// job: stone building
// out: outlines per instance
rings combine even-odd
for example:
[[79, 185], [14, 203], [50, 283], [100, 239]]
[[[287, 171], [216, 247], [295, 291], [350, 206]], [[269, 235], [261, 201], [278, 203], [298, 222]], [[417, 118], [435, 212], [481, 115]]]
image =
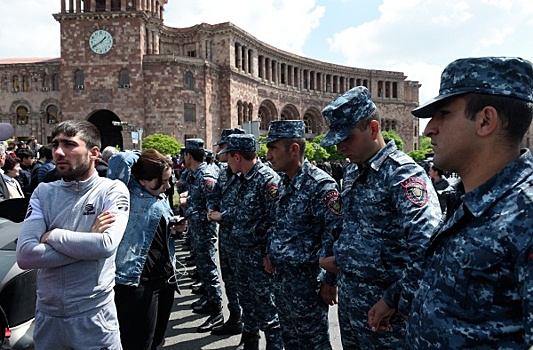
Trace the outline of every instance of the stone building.
[[82, 119], [92, 121], [102, 133], [103, 145], [117, 145], [122, 148], [136, 148], [132, 131], [142, 131], [144, 136], [154, 133], [171, 135], [181, 142], [190, 137], [201, 137], [210, 145], [216, 142], [223, 128], [235, 127], [248, 122], [258, 122], [261, 133], [266, 133], [270, 121], [282, 119], [304, 119], [309, 139], [328, 130], [320, 111], [341, 93], [357, 85], [367, 85], [381, 113], [383, 129], [394, 130], [403, 138], [405, 151], [417, 150], [418, 121], [409, 113], [418, 103], [419, 82], [407, 80], [402, 72], [363, 69], [332, 64], [298, 56], [272, 47], [229, 22], [212, 25], [204, 23], [188, 28], [173, 28], [164, 25], [163, 10], [168, 0], [61, 0], [61, 12], [53, 15], [60, 24], [61, 38], [61, 58], [0, 60], [0, 121], [13, 123], [18, 138], [23, 140], [33, 134], [40, 143], [47, 143], [55, 123], [68, 119]]

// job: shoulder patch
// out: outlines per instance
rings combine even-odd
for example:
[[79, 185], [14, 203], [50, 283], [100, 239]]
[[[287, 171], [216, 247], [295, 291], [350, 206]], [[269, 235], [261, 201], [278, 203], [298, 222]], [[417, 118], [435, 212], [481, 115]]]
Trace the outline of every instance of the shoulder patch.
[[210, 178], [206, 178], [205, 180], [204, 178], [203, 186], [206, 190], [210, 192], [214, 190], [216, 183], [214, 179]]
[[342, 215], [342, 211], [341, 198], [340, 193], [336, 190], [331, 190], [326, 193], [326, 194], [322, 200], [322, 201], [330, 212], [335, 215], [340, 216]]
[[273, 182], [270, 182], [266, 184], [266, 190], [270, 199], [275, 199], [278, 195], [278, 191], [279, 187], [277, 183]]
[[412, 203], [418, 206], [422, 207], [426, 205], [428, 201], [428, 194], [427, 190], [426, 183], [419, 178], [412, 177], [402, 181], [401, 186], [403, 187], [406, 198]]

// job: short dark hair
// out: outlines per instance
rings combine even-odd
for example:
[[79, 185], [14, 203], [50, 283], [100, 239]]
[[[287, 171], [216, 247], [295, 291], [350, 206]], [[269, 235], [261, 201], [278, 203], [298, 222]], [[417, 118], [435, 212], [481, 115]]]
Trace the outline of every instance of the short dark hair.
[[299, 154], [300, 158], [303, 158], [305, 153], [305, 149], [306, 143], [305, 138], [285, 138], [281, 140], [286, 150], [288, 150], [290, 146], [294, 143], [298, 144], [299, 146]]
[[377, 120], [379, 124], [380, 122], [380, 117], [379, 112], [376, 108], [371, 114], [364, 118], [358, 121], [355, 127], [359, 129], [361, 131], [366, 131], [369, 126], [372, 120]]
[[190, 154], [195, 161], [200, 162], [200, 163], [204, 161], [205, 152], [203, 149], [199, 149], [187, 150], [186, 148], [185, 153], [186, 153]]
[[39, 150], [39, 152], [40, 158], [44, 156], [46, 160], [52, 160], [53, 158], [53, 149], [51, 145], [50, 144], [48, 145], [42, 146]]
[[150, 181], [157, 178], [157, 182], [154, 190], [160, 188], [163, 183], [163, 172], [167, 169], [171, 168], [171, 164], [166, 157], [156, 150], [152, 149], [147, 149], [142, 152], [137, 161], [132, 167], [131, 170], [132, 175], [137, 181], [144, 180]]
[[445, 175], [445, 171], [437, 167], [432, 163], [430, 166], [430, 167], [433, 171], [437, 172], [438, 175], [442, 177], [443, 176]]
[[497, 110], [501, 121], [505, 140], [510, 142], [519, 144], [528, 130], [532, 120], [533, 114], [533, 103], [528, 102], [520, 99], [505, 96], [485, 94], [469, 93], [464, 95], [466, 102], [465, 113], [470, 120], [474, 120], [475, 114], [487, 106], [491, 106]]
[[29, 149], [19, 149], [15, 152], [17, 157], [21, 159], [30, 158], [34, 157], [34, 152]]
[[80, 139], [86, 143], [87, 149], [97, 146], [100, 150], [101, 146], [101, 137], [99, 132], [95, 125], [90, 122], [82, 120], [68, 120], [62, 122], [53, 129], [52, 134], [52, 139], [54, 139], [57, 135], [62, 134], [72, 137], [79, 135]]
[[254, 160], [257, 156], [257, 153], [253, 151], [242, 152], [240, 151], [231, 151], [229, 152], [232, 157], [234, 157], [237, 153], [241, 155], [245, 160], [250, 161]]

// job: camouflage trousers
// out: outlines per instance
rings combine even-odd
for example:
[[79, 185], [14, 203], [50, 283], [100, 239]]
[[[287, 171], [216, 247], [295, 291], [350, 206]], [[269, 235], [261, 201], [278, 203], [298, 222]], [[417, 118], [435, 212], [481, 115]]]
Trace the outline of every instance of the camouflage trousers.
[[237, 258], [236, 245], [232, 242], [230, 240], [228, 236], [231, 232], [231, 227], [226, 227], [220, 224], [219, 229], [219, 255], [221, 274], [224, 282], [226, 295], [228, 300], [228, 311], [240, 314], [242, 310], [239, 300], [238, 293], [238, 283], [236, 274]]
[[331, 349], [329, 337], [328, 305], [323, 302], [319, 294], [321, 283], [319, 279], [321, 269], [317, 266], [296, 268], [286, 267], [276, 267], [274, 275], [274, 286], [275, 298], [281, 325], [283, 342], [286, 349], [304, 350], [322, 350]]
[[220, 280], [216, 263], [216, 250], [217, 224], [214, 222], [190, 221], [189, 225], [189, 229], [192, 235], [191, 240], [195, 242], [192, 246], [195, 257], [197, 270], [201, 281], [206, 289], [208, 303], [217, 304], [221, 304], [222, 296]]
[[256, 334], [261, 330], [265, 333], [266, 343], [266, 350], [276, 350], [283, 349], [283, 345], [280, 325], [273, 294], [273, 279], [272, 275], [265, 272], [263, 268], [262, 254], [259, 247], [239, 247], [238, 252], [237, 277], [239, 285], [239, 298], [243, 311], [242, 319], [244, 324], [244, 332]]
[[406, 324], [405, 320], [395, 313], [390, 321], [392, 328], [392, 332], [373, 332], [368, 324], [368, 312], [373, 305], [382, 297], [383, 292], [383, 288], [375, 285], [354, 280], [340, 272], [339, 277], [338, 311], [341, 336], [341, 341], [344, 349], [388, 349], [395, 350], [402, 349], [404, 343]]

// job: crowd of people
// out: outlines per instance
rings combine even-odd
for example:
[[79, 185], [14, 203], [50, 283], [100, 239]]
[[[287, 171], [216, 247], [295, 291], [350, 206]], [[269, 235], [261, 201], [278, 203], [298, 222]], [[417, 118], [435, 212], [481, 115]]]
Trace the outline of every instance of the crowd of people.
[[[102, 348], [109, 349], [156, 349], [163, 341], [179, 280], [174, 240], [185, 235], [189, 241], [198, 298], [192, 305], [195, 313], [208, 315], [197, 331], [221, 335], [242, 334], [237, 350], [259, 349], [260, 330], [265, 334], [266, 349], [330, 349], [328, 306], [337, 304], [342, 345], [344, 349], [427, 349], [492, 348], [523, 349], [533, 346], [533, 259], [533, 158], [530, 151], [519, 147], [533, 117], [533, 64], [520, 58], [484, 57], [455, 60], [443, 70], [439, 95], [411, 112], [417, 118], [431, 118], [424, 132], [431, 139], [434, 155], [428, 171], [382, 136], [380, 113], [366, 87], [358, 86], [344, 93], [322, 110], [330, 128], [321, 143], [325, 147], [334, 145], [350, 162], [343, 169], [341, 179], [327, 159], [316, 165], [305, 159], [305, 124], [298, 120], [272, 121], [265, 142], [268, 150], [264, 162], [257, 157], [256, 137], [237, 128], [223, 130], [212, 154], [200, 138], [188, 139], [176, 161], [151, 149], [140, 152], [115, 152], [107, 159], [101, 158], [98, 130], [86, 121], [65, 121], [53, 129], [51, 151], [57, 181], [45, 182], [32, 190], [31, 152], [20, 150], [16, 158], [0, 148], [4, 197], [32, 195], [17, 247], [17, 261], [22, 268], [39, 268], [37, 306], [34, 338], [36, 349]], [[175, 211], [165, 195], [173, 185], [174, 175], [179, 198]], [[228, 300], [229, 319], [223, 319], [222, 280]], [[453, 171], [460, 180], [451, 184], [443, 174]], [[97, 170], [97, 164], [106, 165], [105, 177]], [[215, 265], [218, 248], [221, 276]]]

